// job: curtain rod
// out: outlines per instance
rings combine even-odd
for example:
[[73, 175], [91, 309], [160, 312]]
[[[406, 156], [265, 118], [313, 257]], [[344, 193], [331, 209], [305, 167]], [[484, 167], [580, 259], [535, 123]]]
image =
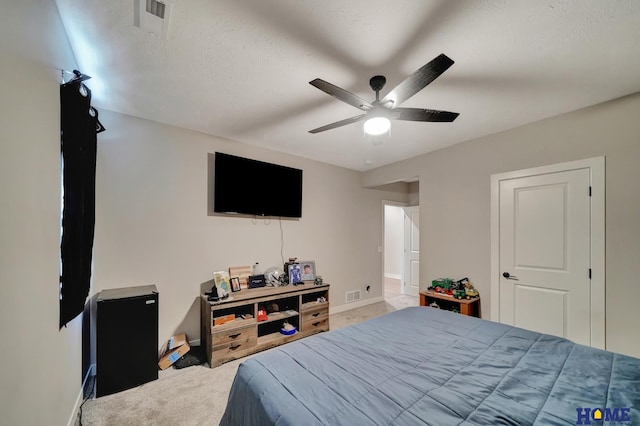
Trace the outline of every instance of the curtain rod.
[[[64, 85], [83, 81], [92, 78], [91, 76], [84, 74], [77, 70], [69, 71], [62, 69], [60, 69], [61, 73], [61, 84]], [[66, 82], [64, 77], [65, 73], [74, 75], [74, 78], [68, 81], [67, 80]]]

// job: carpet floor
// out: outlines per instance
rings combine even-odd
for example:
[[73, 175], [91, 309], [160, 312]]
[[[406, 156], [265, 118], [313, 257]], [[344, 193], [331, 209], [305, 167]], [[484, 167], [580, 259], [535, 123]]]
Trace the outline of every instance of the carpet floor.
[[[108, 426], [133, 425], [179, 425], [183, 426], [218, 425], [225, 409], [230, 389], [239, 364], [257, 354], [227, 363], [213, 369], [209, 368], [207, 364], [179, 369], [172, 368], [159, 372], [159, 379], [129, 390], [110, 395], [88, 400], [83, 404], [77, 425]], [[382, 315], [388, 312], [410, 306], [418, 306], [418, 297], [394, 295], [381, 302], [339, 313], [330, 316], [330, 327], [334, 330]]]

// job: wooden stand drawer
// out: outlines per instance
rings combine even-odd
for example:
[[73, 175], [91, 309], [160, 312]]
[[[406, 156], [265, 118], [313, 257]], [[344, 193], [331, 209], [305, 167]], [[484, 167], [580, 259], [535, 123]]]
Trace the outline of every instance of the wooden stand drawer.
[[326, 308], [321, 308], [317, 310], [312, 310], [307, 312], [303, 312], [302, 315], [302, 322], [305, 323], [308, 321], [323, 319], [328, 318], [328, 308], [324, 307]]
[[257, 336], [256, 326], [252, 325], [247, 327], [226, 330], [222, 332], [212, 333], [212, 346], [216, 347], [217, 346], [231, 342], [237, 341], [248, 338]]
[[214, 358], [232, 353], [243, 351], [257, 345], [257, 335], [242, 338], [238, 337], [236, 340], [221, 344], [214, 344], [212, 354]]
[[257, 352], [258, 345], [244, 349], [241, 347], [234, 350], [227, 351], [223, 352], [211, 352], [211, 362], [210, 366], [213, 368], [221, 365], [225, 363]]
[[316, 319], [312, 319], [303, 323], [302, 331], [306, 333], [312, 331], [329, 331], [329, 320], [328, 315], [320, 317]]

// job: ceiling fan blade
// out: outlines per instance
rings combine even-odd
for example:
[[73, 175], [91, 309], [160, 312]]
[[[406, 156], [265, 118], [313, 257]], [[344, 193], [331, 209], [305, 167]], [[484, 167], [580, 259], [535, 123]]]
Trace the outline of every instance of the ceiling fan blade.
[[420, 91], [438, 77], [452, 65], [454, 61], [444, 54], [440, 55], [416, 71], [399, 84], [382, 99], [381, 103], [384, 105], [389, 102], [392, 104], [387, 106], [393, 108], [399, 105]]
[[412, 108], [394, 108], [391, 113], [392, 118], [399, 120], [411, 121], [434, 122], [452, 122], [458, 117], [459, 113], [444, 111], [426, 109]]
[[364, 111], [371, 109], [374, 106], [369, 102], [339, 87], [318, 78], [308, 82], [313, 86], [338, 99], [355, 107]]
[[366, 114], [361, 114], [363, 115], [356, 116], [343, 120], [326, 125], [309, 131], [309, 133], [313, 134], [340, 127], [363, 120], [366, 116]]

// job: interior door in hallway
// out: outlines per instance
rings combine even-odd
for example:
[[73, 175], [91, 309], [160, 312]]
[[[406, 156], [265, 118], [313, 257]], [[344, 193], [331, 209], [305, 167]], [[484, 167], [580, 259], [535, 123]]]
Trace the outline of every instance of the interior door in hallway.
[[404, 252], [404, 271], [403, 278], [404, 294], [418, 297], [419, 287], [419, 257], [420, 253], [419, 234], [419, 206], [404, 207], [404, 243], [405, 247]]

